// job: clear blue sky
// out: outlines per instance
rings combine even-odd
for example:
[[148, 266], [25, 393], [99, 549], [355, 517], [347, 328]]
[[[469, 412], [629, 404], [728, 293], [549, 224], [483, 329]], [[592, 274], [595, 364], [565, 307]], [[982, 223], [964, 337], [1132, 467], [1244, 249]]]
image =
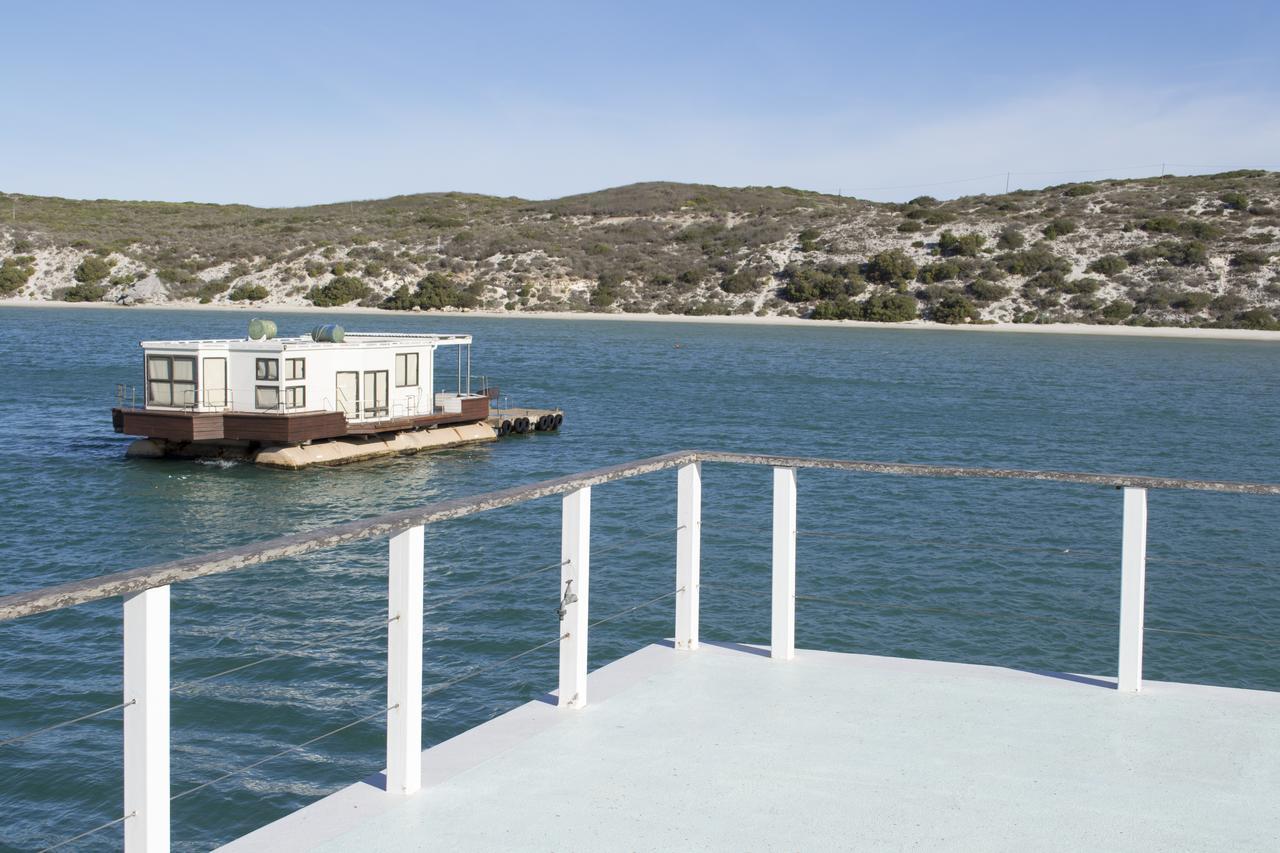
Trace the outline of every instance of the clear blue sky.
[[884, 199], [1001, 191], [1011, 170], [1013, 186], [1034, 186], [1092, 177], [1152, 174], [1163, 161], [1181, 173], [1221, 166], [1280, 166], [1280, 3], [1054, 3], [652, 2], [619, 4], [511, 3], [68, 3], [9, 3], [0, 16], [0, 190], [33, 194], [292, 205], [447, 189], [546, 198], [644, 180], [784, 185]]

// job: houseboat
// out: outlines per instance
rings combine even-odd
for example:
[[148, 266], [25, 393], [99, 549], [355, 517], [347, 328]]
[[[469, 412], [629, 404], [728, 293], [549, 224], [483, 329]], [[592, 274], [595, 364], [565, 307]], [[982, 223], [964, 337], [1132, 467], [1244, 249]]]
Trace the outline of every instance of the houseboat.
[[503, 434], [558, 430], [564, 415], [557, 410], [499, 409], [497, 388], [472, 389], [470, 335], [347, 332], [337, 325], [318, 326], [307, 336], [277, 337], [274, 322], [254, 319], [245, 339], [143, 341], [143, 385], [117, 385], [117, 404], [112, 413], [115, 432], [142, 437], [129, 446], [130, 457], [208, 457], [246, 459], [272, 467], [299, 468], [314, 464], [333, 464], [493, 440]]

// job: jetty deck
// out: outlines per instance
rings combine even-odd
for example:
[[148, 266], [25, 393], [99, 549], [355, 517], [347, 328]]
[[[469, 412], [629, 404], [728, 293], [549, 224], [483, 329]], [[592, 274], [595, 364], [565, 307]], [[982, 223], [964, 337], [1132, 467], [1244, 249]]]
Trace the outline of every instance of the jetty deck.
[[799, 650], [791, 660], [772, 660], [764, 648], [704, 644], [693, 652], [653, 644], [589, 675], [590, 705], [568, 713], [548, 700], [529, 703], [422, 753], [423, 790], [411, 797], [388, 797], [381, 774], [338, 792], [221, 849], [233, 853], [294, 849], [386, 851], [416, 850], [813, 850], [852, 849], [1051, 850], [1274, 850], [1280, 827], [1280, 693], [1146, 681], [1142, 694], [1118, 694], [1113, 680], [972, 665]]
[[[637, 850], [641, 849], [1276, 850], [1280, 840], [1280, 692], [1154, 682], [1143, 677], [1144, 636], [1151, 631], [1189, 633], [1251, 648], [1275, 648], [1264, 618], [1253, 633], [1217, 633], [1196, 625], [1145, 625], [1147, 493], [1156, 489], [1276, 499], [1280, 483], [964, 467], [687, 450], [491, 492], [456, 498], [214, 552], [0, 597], [0, 623], [120, 597], [122, 701], [15, 737], [18, 741], [116, 710], [121, 713], [123, 786], [119, 811], [51, 843], [123, 836], [126, 853], [170, 850], [170, 801], [221, 782], [358, 725], [385, 726], [384, 753], [369, 756], [370, 777], [227, 844], [227, 850]], [[1115, 506], [1117, 606], [1115, 678], [796, 649], [797, 509], [797, 471], [841, 471], [884, 476], [1032, 482], [1094, 488]], [[176, 794], [170, 778], [170, 591], [174, 585], [367, 540], [387, 540], [386, 681], [373, 711]], [[544, 589], [560, 620], [542, 641], [492, 666], [558, 647], [558, 688], [424, 752], [422, 705], [433, 693], [493, 667], [473, 668], [437, 685], [424, 684], [426, 526], [554, 497], [561, 501], [561, 558], [538, 570], [561, 574]], [[700, 642], [703, 465], [745, 465], [773, 469], [769, 648]], [[618, 480], [662, 474], [674, 475], [674, 554], [649, 568], [673, 575], [667, 593], [591, 620], [591, 493]], [[673, 608], [673, 636], [588, 673], [588, 645], [593, 627], [656, 604]]]

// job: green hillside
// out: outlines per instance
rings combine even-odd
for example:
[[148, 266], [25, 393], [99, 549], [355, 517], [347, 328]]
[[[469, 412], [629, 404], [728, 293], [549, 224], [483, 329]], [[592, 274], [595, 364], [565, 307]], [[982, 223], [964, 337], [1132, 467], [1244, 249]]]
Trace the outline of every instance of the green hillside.
[[1241, 171], [1214, 175], [1106, 181], [943, 201], [923, 196], [904, 204], [875, 203], [784, 188], [644, 183], [543, 202], [446, 192], [293, 208], [9, 196], [4, 206], [16, 218], [0, 226], [0, 294], [15, 298], [163, 302], [259, 301], [268, 305], [302, 304], [538, 311], [552, 310], [809, 316], [834, 319], [1112, 323], [1276, 328], [1280, 301], [1280, 173]]

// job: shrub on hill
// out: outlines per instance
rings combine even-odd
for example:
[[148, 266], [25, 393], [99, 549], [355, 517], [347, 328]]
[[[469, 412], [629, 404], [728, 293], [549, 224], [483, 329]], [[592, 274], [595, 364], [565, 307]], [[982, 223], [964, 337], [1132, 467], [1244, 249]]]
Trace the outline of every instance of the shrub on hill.
[[34, 259], [29, 256], [17, 256], [6, 258], [0, 266], [0, 294], [11, 294], [26, 284], [35, 271], [34, 264]]
[[917, 269], [916, 264], [900, 249], [892, 249], [875, 254], [866, 265], [864, 272], [865, 278], [870, 281], [887, 284], [910, 280], [916, 275]]
[[1069, 187], [1064, 191], [1063, 195], [1069, 197], [1078, 197], [1093, 194], [1097, 192], [1097, 187], [1091, 184], [1076, 184]]
[[1203, 243], [1195, 241], [1186, 241], [1179, 243], [1171, 241], [1161, 241], [1153, 245], [1137, 247], [1125, 253], [1124, 258], [1131, 265], [1141, 265], [1157, 259], [1163, 259], [1175, 266], [1186, 266], [1203, 265], [1207, 263], [1207, 250]]
[[1019, 230], [1012, 226], [1006, 226], [1000, 233], [996, 244], [997, 248], [1003, 251], [1011, 251], [1020, 249], [1025, 245], [1026, 239]]
[[1201, 291], [1190, 291], [1180, 295], [1171, 301], [1170, 306], [1188, 314], [1194, 314], [1198, 313], [1208, 306], [1213, 299], [1212, 294]]
[[684, 308], [683, 313], [687, 316], [729, 316], [732, 312], [728, 304], [712, 299], [695, 303]]
[[987, 304], [1001, 300], [1009, 296], [1012, 292], [1009, 287], [982, 279], [978, 279], [966, 285], [965, 290], [978, 304]]
[[1117, 255], [1109, 254], [1100, 257], [1091, 262], [1087, 267], [1087, 271], [1102, 274], [1110, 277], [1124, 272], [1129, 266], [1128, 262], [1123, 258]]
[[1054, 219], [1047, 224], [1042, 231], [1045, 237], [1050, 240], [1075, 232], [1078, 227], [1077, 223], [1072, 219], [1063, 217]]
[[1209, 222], [1196, 220], [1183, 223], [1179, 233], [1184, 236], [1204, 241], [1213, 241], [1223, 236], [1225, 232], [1221, 227]]
[[833, 300], [858, 295], [865, 289], [866, 284], [855, 266], [848, 264], [839, 264], [830, 261], [817, 265], [790, 264], [781, 271], [780, 276], [785, 283], [778, 296], [790, 302], [805, 302], [817, 300]]
[[797, 239], [799, 250], [805, 252], [812, 252], [818, 250], [817, 241], [821, 234], [819, 230], [812, 228], [806, 228], [799, 232]]
[[99, 284], [87, 282], [82, 282], [76, 284], [64, 293], [62, 299], [67, 302], [92, 302], [101, 301], [106, 293], [106, 288]]
[[410, 310], [416, 306], [420, 307], [409, 287], [402, 284], [392, 293], [385, 298], [379, 306], [380, 308], [388, 310]]
[[1254, 308], [1237, 314], [1234, 319], [1234, 324], [1240, 328], [1273, 331], [1280, 330], [1280, 324], [1272, 312], [1264, 308]]
[[1220, 194], [1219, 199], [1227, 210], [1246, 210], [1249, 206], [1249, 199], [1244, 193], [1237, 191], [1230, 191]]
[[1253, 250], [1247, 250], [1235, 253], [1230, 260], [1230, 266], [1240, 272], [1248, 273], [1258, 271], [1268, 263], [1269, 257], [1266, 253]]
[[1148, 233], [1153, 233], [1174, 234], [1178, 233], [1181, 221], [1174, 217], [1170, 216], [1160, 216], [1146, 219], [1139, 223], [1138, 227], [1142, 230]]
[[1237, 294], [1222, 294], [1212, 299], [1209, 305], [1210, 312], [1217, 317], [1232, 315], [1242, 310], [1247, 303], [1243, 297]]
[[1129, 295], [1133, 298], [1136, 304], [1136, 310], [1143, 313], [1153, 310], [1160, 310], [1168, 308], [1179, 297], [1179, 293], [1167, 287], [1160, 285], [1153, 285], [1142, 289], [1134, 288], [1129, 291]]
[[1194, 266], [1206, 264], [1208, 260], [1207, 251], [1203, 243], [1195, 241], [1186, 241], [1166, 246], [1162, 245], [1163, 258], [1175, 266]]
[[913, 294], [917, 299], [928, 304], [936, 304], [946, 297], [954, 295], [962, 295], [962, 291], [958, 288], [952, 285], [936, 284], [931, 284], [925, 287], [917, 289]]
[[918, 220], [930, 225], [943, 225], [954, 221], [958, 218], [953, 212], [940, 208], [929, 208], [913, 205], [909, 205], [904, 213], [905, 217], [910, 220]]
[[697, 286], [705, 278], [708, 273], [706, 269], [694, 267], [683, 271], [676, 276], [676, 282], [689, 288]]
[[820, 302], [815, 307], [811, 317], [820, 320], [840, 320], [859, 319], [862, 315], [861, 306], [848, 297], [838, 297], [840, 298]]
[[936, 322], [947, 324], [957, 324], [973, 322], [977, 320], [979, 315], [975, 305], [962, 295], [953, 293], [944, 296], [930, 307], [928, 318]]
[[604, 309], [612, 306], [618, 298], [620, 286], [623, 280], [623, 275], [615, 270], [599, 273], [595, 287], [591, 292], [588, 305], [597, 309]]
[[956, 279], [962, 275], [964, 269], [960, 263], [952, 258], [948, 260], [927, 264], [920, 267], [916, 277], [919, 282], [927, 284]]
[[[86, 256], [76, 268], [73, 275], [75, 280], [80, 283], [91, 284], [99, 282], [107, 278], [111, 270], [111, 265], [100, 257], [92, 256]], [[81, 300], [68, 300], [72, 302]]]
[[1202, 221], [1183, 221], [1171, 216], [1160, 216], [1147, 219], [1139, 223], [1139, 228], [1148, 233], [1177, 235], [1200, 240], [1215, 240], [1223, 235], [1223, 229], [1211, 223]]
[[366, 298], [370, 293], [370, 289], [363, 281], [353, 276], [337, 276], [324, 285], [312, 288], [307, 294], [307, 298], [315, 305], [319, 307], [335, 307], [345, 305]]
[[161, 267], [156, 272], [156, 277], [167, 284], [176, 285], [186, 285], [194, 283], [198, 281], [197, 277], [189, 270], [184, 269], [177, 267]]
[[[236, 286], [228, 295], [228, 300], [237, 302], [244, 301], [258, 301], [268, 297], [269, 292], [265, 286], [255, 283], [247, 282]], [[329, 303], [332, 304], [343, 304], [341, 303]]]
[[908, 294], [892, 293], [874, 294], [863, 302], [861, 308], [862, 319], [875, 322], [902, 322], [915, 319], [917, 315], [917, 300]]
[[740, 294], [752, 292], [759, 288], [761, 275], [758, 271], [750, 269], [744, 269], [723, 277], [719, 283], [719, 288], [729, 294]]
[[1062, 287], [1062, 291], [1069, 294], [1090, 294], [1095, 293], [1102, 288], [1103, 284], [1101, 280], [1090, 277], [1078, 277], [1080, 278], [1069, 279], [1064, 282]]
[[222, 281], [213, 281], [201, 285], [194, 294], [201, 304], [208, 304], [212, 302], [215, 297], [228, 290], [229, 284]]
[[970, 233], [958, 236], [950, 231], [943, 231], [939, 238], [938, 245], [940, 253], [943, 257], [965, 256], [973, 257], [979, 254], [985, 242], [985, 237], [978, 233]]
[[1078, 294], [1071, 297], [1068, 301], [1068, 306], [1073, 309], [1088, 313], [1092, 313], [1097, 311], [1104, 307], [1105, 303], [1100, 299], [1088, 294]]
[[1102, 309], [1101, 315], [1103, 319], [1111, 323], [1116, 323], [1124, 321], [1132, 315], [1135, 309], [1135, 304], [1126, 300], [1118, 299], [1111, 302]]
[[1040, 243], [1021, 251], [1008, 253], [997, 258], [998, 265], [1007, 272], [1016, 275], [1032, 275], [1039, 272], [1052, 271], [1063, 273], [1069, 272], [1071, 268], [1070, 262], [1056, 255], [1046, 244]]

